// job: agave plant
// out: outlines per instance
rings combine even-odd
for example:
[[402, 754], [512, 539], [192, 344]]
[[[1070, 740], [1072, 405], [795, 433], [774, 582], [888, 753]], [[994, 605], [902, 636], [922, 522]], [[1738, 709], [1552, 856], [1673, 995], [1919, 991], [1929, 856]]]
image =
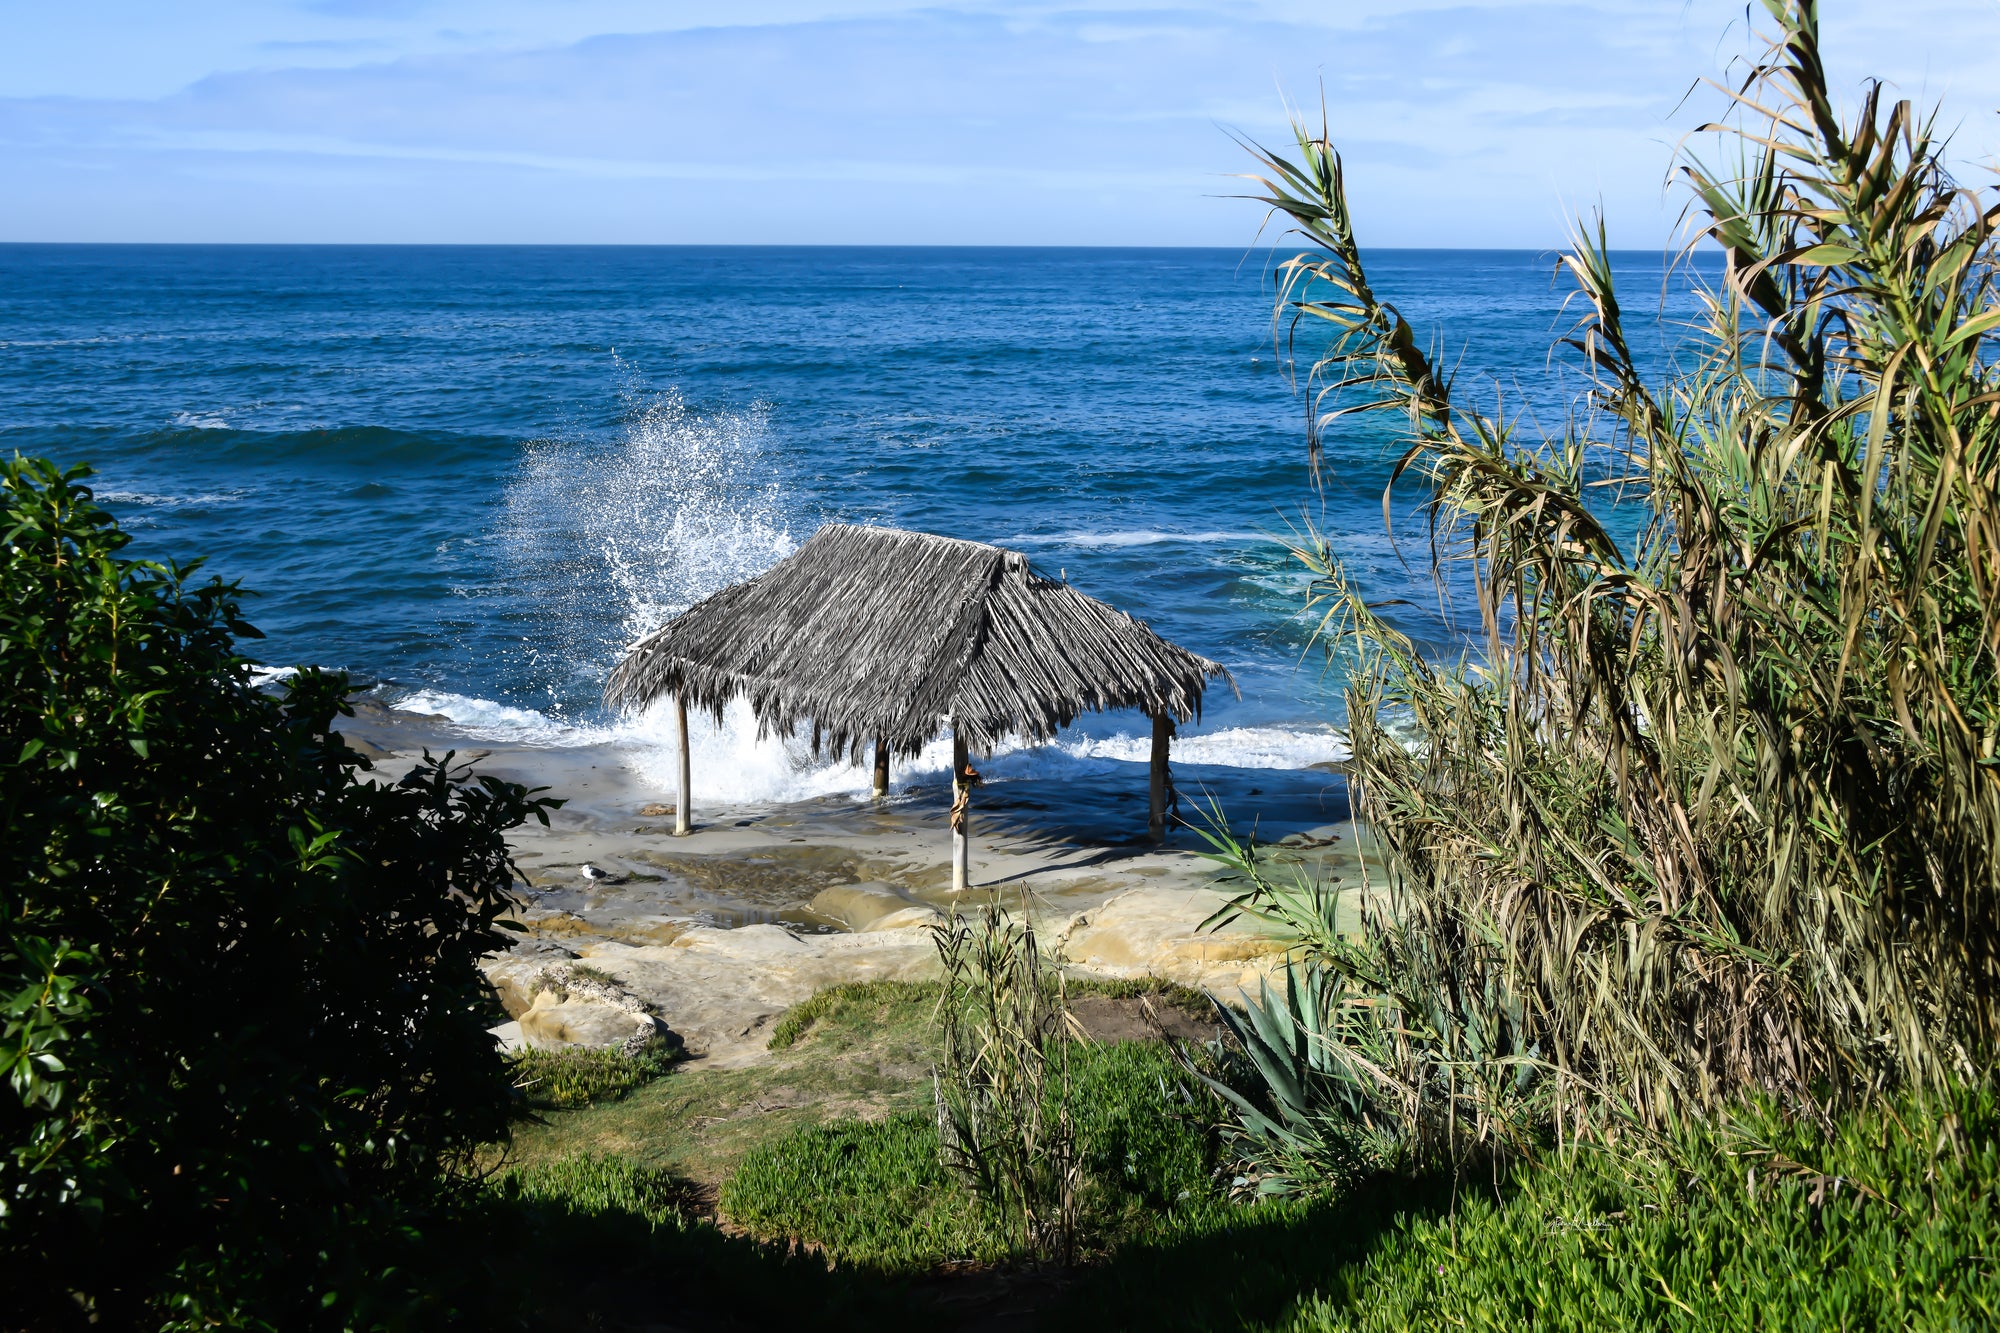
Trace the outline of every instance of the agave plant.
[[[1356, 593], [1328, 539], [1308, 532], [1295, 550], [1313, 571], [1320, 629], [1346, 666], [1356, 806], [1393, 857], [1393, 924], [1382, 945], [1409, 973], [1382, 992], [1409, 992], [1396, 1032], [1491, 993], [1534, 1052], [1563, 1132], [1593, 1132], [1610, 1116], [1655, 1129], [1759, 1090], [1812, 1114], [1895, 1087], [1940, 1088], [1990, 1062], [2000, 1022], [2000, 388], [1994, 279], [2000, 194], [1961, 187], [1946, 169], [1933, 121], [1869, 84], [1850, 115], [1836, 110], [1820, 54], [1815, 0], [1764, 0], [1777, 34], [1738, 84], [1717, 87], [1729, 112], [1700, 131], [1714, 155], [1681, 154], [1697, 245], [1721, 253], [1720, 278], [1685, 269], [1702, 309], [1668, 372], [1650, 380], [1631, 348], [1601, 220], [1581, 226], [1562, 264], [1580, 315], [1559, 349], [1585, 367], [1592, 390], [1554, 437], [1467, 407], [1416, 331], [1369, 283], [1327, 127], [1297, 126], [1295, 158], [1259, 149], [1258, 197], [1312, 247], [1279, 268], [1278, 315], [1290, 341], [1318, 326], [1332, 338], [1306, 375], [1312, 455], [1349, 413], [1393, 414], [1405, 441], [1396, 474], [1427, 486], [1426, 524], [1436, 565], [1468, 577], [1479, 619], [1467, 661], [1432, 661]], [[1408, 1105], [1436, 1073], [1395, 1066]]]
[[1262, 980], [1257, 997], [1243, 996], [1241, 1011], [1217, 999], [1216, 1011], [1231, 1040], [1217, 1068], [1188, 1067], [1226, 1102], [1235, 1117], [1223, 1133], [1244, 1169], [1238, 1185], [1266, 1195], [1349, 1183], [1368, 1174], [1529, 1150], [1546, 1118], [1539, 1054], [1529, 1040], [1522, 998], [1507, 984], [1502, 953], [1491, 940], [1461, 937], [1363, 889], [1352, 894], [1299, 870], [1276, 880], [1254, 846], [1235, 840], [1218, 816], [1204, 832], [1214, 859], [1241, 889], [1206, 924], [1217, 928], [1240, 916], [1251, 916], [1292, 945], [1277, 987]]
[[1379, 1113], [1350, 1063], [1356, 1052], [1336, 1026], [1341, 1010], [1340, 979], [1307, 961], [1284, 971], [1282, 992], [1274, 993], [1267, 980], [1241, 1013], [1218, 1001], [1215, 1010], [1233, 1041], [1236, 1058], [1213, 1072], [1190, 1062], [1190, 1071], [1223, 1099], [1234, 1120], [1224, 1131], [1226, 1143], [1243, 1169], [1235, 1184], [1259, 1194], [1285, 1194], [1320, 1185], [1338, 1185], [1399, 1164], [1404, 1158], [1402, 1127]]

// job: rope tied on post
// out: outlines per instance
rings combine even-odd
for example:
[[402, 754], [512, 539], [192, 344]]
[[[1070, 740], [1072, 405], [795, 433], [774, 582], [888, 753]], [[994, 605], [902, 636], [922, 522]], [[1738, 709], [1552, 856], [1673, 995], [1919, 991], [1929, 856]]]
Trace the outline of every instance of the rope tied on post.
[[964, 833], [972, 789], [981, 784], [984, 778], [967, 761], [953, 776], [954, 798], [949, 817], [949, 826], [954, 833]]

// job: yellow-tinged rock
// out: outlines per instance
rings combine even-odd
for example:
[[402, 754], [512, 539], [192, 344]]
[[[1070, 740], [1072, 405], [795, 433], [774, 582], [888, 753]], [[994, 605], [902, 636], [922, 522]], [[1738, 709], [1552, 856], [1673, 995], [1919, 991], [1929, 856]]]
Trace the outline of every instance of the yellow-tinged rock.
[[1252, 922], [1240, 921], [1220, 931], [1203, 931], [1202, 925], [1225, 900], [1213, 890], [1144, 887], [1118, 895], [1094, 910], [1071, 917], [1058, 935], [1065, 960], [1078, 970], [1121, 978], [1153, 977], [1225, 994], [1254, 986], [1281, 960], [1282, 944], [1259, 931]]

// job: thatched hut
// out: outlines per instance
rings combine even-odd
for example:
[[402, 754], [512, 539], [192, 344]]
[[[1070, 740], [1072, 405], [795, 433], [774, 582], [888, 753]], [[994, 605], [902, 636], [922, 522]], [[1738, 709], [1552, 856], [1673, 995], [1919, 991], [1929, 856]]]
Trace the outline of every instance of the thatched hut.
[[996, 546], [895, 529], [829, 523], [770, 571], [712, 595], [629, 648], [607, 684], [607, 702], [632, 710], [669, 696], [678, 701], [682, 768], [676, 832], [688, 831], [691, 781], [685, 712], [693, 706], [717, 717], [737, 697], [747, 700], [763, 735], [810, 728], [815, 750], [849, 753], [858, 762], [873, 747], [877, 793], [886, 791], [890, 755], [914, 755], [948, 725], [954, 736], [955, 885], [964, 883], [971, 751], [987, 753], [1009, 736], [1040, 744], [1084, 712], [1135, 706], [1153, 719], [1152, 828], [1163, 833], [1167, 798], [1167, 746], [1175, 724], [1197, 718], [1209, 680], [1230, 680], [1223, 667], [1160, 638], [1141, 621], [1032, 570], [1026, 556]]

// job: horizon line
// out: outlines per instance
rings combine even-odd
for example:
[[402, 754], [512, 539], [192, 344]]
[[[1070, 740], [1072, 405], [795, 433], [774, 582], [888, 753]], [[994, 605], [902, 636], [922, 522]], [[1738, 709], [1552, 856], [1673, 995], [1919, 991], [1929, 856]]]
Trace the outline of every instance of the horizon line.
[[[1083, 251], [1210, 251], [1248, 254], [1259, 249], [1291, 251], [1313, 247], [1250, 246], [1177, 244], [860, 242], [634, 242], [556, 241], [67, 241], [0, 239], [0, 248], [317, 249], [387, 249], [764, 250]], [[1533, 254], [1569, 252], [1568, 244], [1534, 246], [1431, 245], [1427, 246], [1362, 245], [1365, 252]], [[1608, 253], [1679, 254], [1695, 247], [1684, 246], [1613, 246]]]

